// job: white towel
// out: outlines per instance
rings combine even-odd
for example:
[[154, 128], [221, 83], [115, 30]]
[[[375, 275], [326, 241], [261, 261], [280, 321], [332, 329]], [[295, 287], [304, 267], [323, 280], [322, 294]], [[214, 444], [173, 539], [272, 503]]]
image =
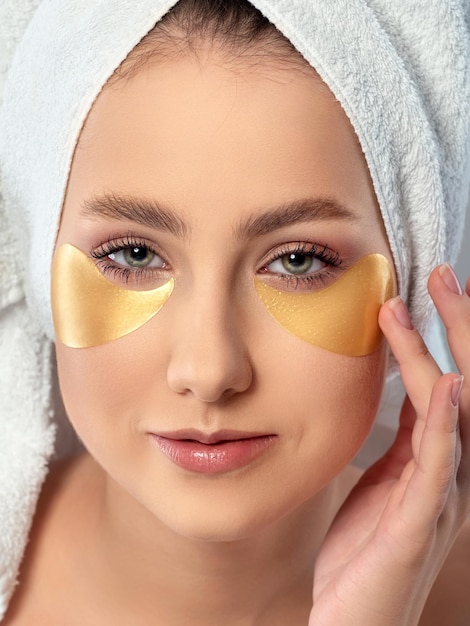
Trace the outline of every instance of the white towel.
[[[74, 147], [85, 117], [106, 80], [136, 44], [170, 8], [176, 0], [42, 0], [17, 48], [4, 91], [0, 120], [0, 166], [1, 170], [0, 233], [0, 619], [13, 590], [37, 498], [53, 447], [54, 431], [51, 392], [54, 380], [50, 346], [53, 335], [49, 297], [50, 264], [63, 197]], [[423, 331], [428, 327], [432, 309], [426, 290], [426, 279], [432, 267], [445, 260], [454, 262], [459, 246], [469, 183], [470, 68], [468, 26], [468, 0], [255, 0], [254, 4], [284, 33], [325, 80], [350, 118], [366, 156], [397, 269], [401, 293], [409, 305], [415, 325]], [[2, 0], [0, 55], [0, 73], [10, 62], [11, 51], [38, 3], [33, 0]]]

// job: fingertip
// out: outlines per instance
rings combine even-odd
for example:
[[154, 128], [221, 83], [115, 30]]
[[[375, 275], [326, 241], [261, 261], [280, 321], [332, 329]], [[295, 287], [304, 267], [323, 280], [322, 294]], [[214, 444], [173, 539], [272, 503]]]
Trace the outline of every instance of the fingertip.
[[451, 382], [450, 389], [450, 393], [451, 403], [454, 408], [457, 408], [459, 405], [459, 401], [463, 385], [464, 379], [464, 375], [457, 375], [459, 376], [454, 376]]
[[450, 264], [444, 263], [433, 269], [428, 279], [428, 289], [431, 295], [431, 296], [439, 294], [441, 292], [454, 295], [461, 296], [463, 293], [459, 280], [454, 270]]
[[381, 320], [386, 319], [390, 314], [389, 308], [389, 304], [390, 300], [386, 300], [380, 307], [378, 315], [379, 322], [380, 324]]
[[452, 409], [451, 413], [454, 414], [459, 405], [459, 401], [462, 389], [464, 377], [456, 372], [451, 372], [442, 375], [436, 382], [432, 394], [432, 401], [436, 403], [436, 406], [441, 406], [444, 411], [446, 406]]
[[437, 267], [434, 267], [430, 274], [428, 278], [427, 285], [428, 289], [430, 292], [441, 284], [441, 279], [439, 271], [440, 266], [435, 266]]
[[378, 322], [381, 329], [384, 333], [393, 326], [394, 323], [396, 323], [396, 318], [393, 311], [391, 303], [394, 298], [391, 298], [382, 304], [379, 310], [378, 318]]
[[401, 326], [407, 330], [413, 330], [414, 328], [410, 316], [406, 307], [403, 301], [400, 296], [396, 296], [388, 301], [388, 307], [395, 319]]

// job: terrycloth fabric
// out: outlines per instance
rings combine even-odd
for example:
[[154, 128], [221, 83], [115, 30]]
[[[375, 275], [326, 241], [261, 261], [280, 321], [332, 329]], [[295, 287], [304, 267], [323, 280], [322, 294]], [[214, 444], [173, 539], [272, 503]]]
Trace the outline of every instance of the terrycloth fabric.
[[[50, 346], [53, 335], [49, 297], [50, 266], [61, 207], [74, 147], [85, 117], [104, 83], [135, 45], [177, 0], [43, 0], [17, 48], [4, 92], [0, 121], [1, 212], [0, 222], [0, 619], [11, 595], [54, 439], [52, 387], [54, 380]], [[256, 0], [252, 2], [284, 33], [324, 79], [343, 106], [356, 131], [367, 160], [397, 268], [401, 294], [410, 307], [414, 323], [424, 332], [432, 312], [425, 283], [431, 267], [445, 260], [454, 261], [458, 250], [469, 184], [469, 135], [470, 101], [468, 16], [470, 0], [265, 0]], [[7, 32], [6, 59], [0, 70], [8, 64], [14, 39], [22, 34], [26, 21], [38, 2], [31, 0], [3, 0], [3, 9], [9, 11], [1, 27]]]

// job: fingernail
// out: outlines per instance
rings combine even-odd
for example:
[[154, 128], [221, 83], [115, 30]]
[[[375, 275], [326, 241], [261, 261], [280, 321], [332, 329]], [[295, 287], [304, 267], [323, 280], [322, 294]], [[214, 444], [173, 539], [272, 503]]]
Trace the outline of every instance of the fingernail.
[[396, 318], [401, 325], [405, 328], [409, 330], [413, 330], [413, 325], [410, 318], [409, 314], [401, 298], [398, 296], [390, 300], [389, 304]]
[[452, 405], [456, 408], [458, 406], [459, 400], [463, 384], [464, 378], [461, 374], [461, 376], [455, 378], [452, 383], [451, 390], [451, 401]]
[[451, 292], [457, 295], [462, 295], [462, 290], [457, 277], [455, 273], [450, 265], [446, 263], [439, 267], [439, 273], [443, 280], [446, 285]]

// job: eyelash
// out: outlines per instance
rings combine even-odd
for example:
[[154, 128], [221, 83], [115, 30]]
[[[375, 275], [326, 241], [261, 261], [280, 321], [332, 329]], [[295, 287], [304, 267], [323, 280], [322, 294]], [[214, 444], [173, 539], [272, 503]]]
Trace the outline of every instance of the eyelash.
[[[335, 269], [341, 267], [343, 262], [339, 254], [326, 246], [310, 242], [297, 242], [294, 244], [286, 244], [272, 252], [266, 263], [263, 266], [260, 272], [266, 275], [270, 275], [278, 280], [282, 280], [287, 288], [292, 289], [302, 289], [307, 290], [317, 286], [326, 284], [329, 279], [333, 278]], [[271, 272], [267, 269], [269, 265], [287, 255], [294, 255], [296, 254], [310, 257], [325, 263], [325, 267], [310, 274], [302, 275], [284, 274]]]
[[[342, 265], [342, 260], [338, 253], [323, 245], [310, 242], [297, 242], [283, 245], [272, 251], [259, 273], [270, 276], [277, 281], [282, 281], [284, 286], [290, 290], [295, 289], [307, 290], [319, 286], [323, 286], [334, 277], [334, 270]], [[97, 248], [90, 251], [90, 256], [96, 260], [96, 264], [105, 275], [125, 283], [145, 281], [168, 269], [168, 265], [162, 255], [148, 241], [135, 237], [131, 233], [111, 241], [107, 240], [100, 243]], [[325, 267], [321, 269], [305, 275], [283, 274], [269, 271], [267, 267], [284, 256], [293, 254], [307, 256], [325, 263]], [[110, 255], [133, 247], [145, 249], [161, 258], [164, 264], [162, 267], [126, 268], [106, 258]]]
[[[156, 250], [146, 241], [130, 234], [111, 241], [106, 240], [100, 243], [96, 249], [90, 250], [90, 256], [96, 260], [96, 264], [104, 275], [111, 277], [127, 284], [131, 281], [138, 283], [140, 281], [148, 279], [155, 274], [167, 269], [167, 263], [160, 253]], [[162, 259], [165, 267], [158, 267], [128, 268], [115, 263], [107, 258], [109, 255], [123, 251], [130, 248], [142, 248], [154, 254]]]

